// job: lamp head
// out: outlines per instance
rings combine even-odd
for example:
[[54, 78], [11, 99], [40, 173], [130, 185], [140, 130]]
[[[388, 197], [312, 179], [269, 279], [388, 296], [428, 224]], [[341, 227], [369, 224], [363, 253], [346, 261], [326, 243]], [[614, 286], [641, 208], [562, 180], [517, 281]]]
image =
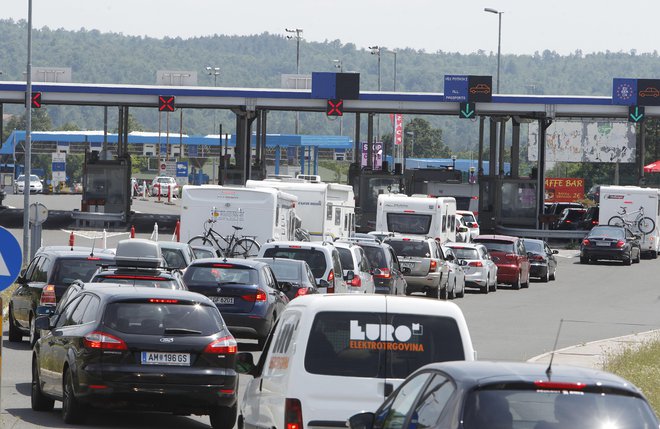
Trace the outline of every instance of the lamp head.
[[484, 8], [484, 11], [487, 12], [497, 14], [502, 13], [497, 10], [492, 8]]

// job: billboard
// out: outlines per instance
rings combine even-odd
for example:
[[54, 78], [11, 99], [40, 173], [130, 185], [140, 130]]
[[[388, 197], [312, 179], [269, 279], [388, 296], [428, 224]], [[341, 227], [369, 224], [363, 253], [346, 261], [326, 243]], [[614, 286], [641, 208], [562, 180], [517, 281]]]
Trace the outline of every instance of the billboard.
[[[630, 163], [635, 162], [636, 142], [635, 123], [602, 121], [596, 122], [570, 121], [555, 121], [548, 128], [546, 134], [546, 162], [575, 162]], [[538, 152], [539, 130], [538, 123], [529, 123], [528, 138], [528, 161], [538, 161]]]
[[572, 202], [581, 200], [585, 198], [584, 189], [584, 179], [580, 178], [545, 178], [545, 202]]
[[[372, 148], [372, 166], [373, 170], [378, 170], [382, 169], [382, 164], [383, 146], [382, 142], [374, 142]], [[368, 143], [362, 141], [362, 147], [361, 156], [362, 160], [361, 163], [361, 167], [366, 167], [368, 164]]]

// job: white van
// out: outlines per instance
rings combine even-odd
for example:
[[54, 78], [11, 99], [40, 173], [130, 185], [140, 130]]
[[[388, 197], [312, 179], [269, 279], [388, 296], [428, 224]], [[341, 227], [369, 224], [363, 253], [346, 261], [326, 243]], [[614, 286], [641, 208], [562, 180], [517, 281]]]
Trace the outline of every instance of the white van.
[[413, 235], [433, 238], [443, 243], [456, 241], [455, 217], [456, 213], [456, 200], [452, 197], [429, 197], [422, 195], [404, 196], [406, 195], [381, 194], [378, 198], [376, 225], [376, 230], [393, 232], [405, 235]]
[[[295, 223], [297, 197], [274, 189], [252, 189], [214, 185], [205, 185], [199, 186], [187, 185], [183, 187], [181, 202], [180, 231], [181, 241], [186, 242], [193, 237], [204, 233], [205, 222], [211, 218], [215, 219], [213, 229], [224, 237], [234, 233], [233, 226], [242, 227], [238, 235], [254, 237], [258, 243], [262, 244], [269, 240], [293, 240], [295, 236], [296, 222]], [[225, 244], [220, 240], [221, 245]]]
[[656, 259], [660, 249], [660, 231], [658, 225], [660, 221], [660, 190], [656, 188], [643, 188], [635, 186], [600, 186], [599, 225], [627, 225], [633, 233], [640, 235], [640, 241], [641, 251], [650, 257]]
[[309, 232], [311, 241], [322, 241], [329, 236], [333, 239], [350, 237], [355, 232], [355, 202], [353, 188], [347, 185], [306, 180], [299, 178], [311, 176], [298, 176], [298, 178], [283, 178], [260, 180], [248, 180], [245, 186], [249, 188], [275, 188], [298, 197], [297, 213], [302, 221], [302, 227]]
[[255, 378], [247, 384], [239, 412], [238, 428], [297, 428], [312, 429], [345, 427], [345, 421], [359, 411], [377, 409], [386, 397], [410, 374], [427, 363], [457, 360], [474, 360], [474, 352], [468, 328], [460, 308], [453, 303], [414, 297], [362, 294], [310, 295], [297, 298], [289, 303], [267, 341], [258, 364], [254, 365], [252, 353], [238, 353], [238, 372], [250, 374]]

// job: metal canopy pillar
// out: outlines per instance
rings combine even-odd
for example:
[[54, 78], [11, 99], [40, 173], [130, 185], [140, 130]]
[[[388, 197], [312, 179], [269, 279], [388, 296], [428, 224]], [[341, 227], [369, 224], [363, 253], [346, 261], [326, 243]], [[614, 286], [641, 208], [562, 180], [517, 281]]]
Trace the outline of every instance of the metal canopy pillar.
[[374, 113], [368, 113], [367, 142], [368, 140], [367, 149], [367, 165], [366, 165], [368, 169], [374, 169], [373, 155], [374, 143], [374, 129], [373, 125]]
[[479, 130], [478, 153], [478, 157], [477, 176], [482, 176], [484, 171], [483, 168], [483, 161], [484, 139], [484, 131], [485, 117], [480, 115], [479, 120]]
[[644, 170], [646, 149], [645, 141], [646, 139], [646, 128], [644, 123], [638, 123], [637, 125], [639, 140], [639, 152], [638, 158], [639, 162], [638, 169], [638, 175], [639, 179], [638, 182], [639, 186], [645, 186], [646, 184], [645, 174]]
[[256, 147], [255, 162], [253, 174], [253, 179], [262, 180], [266, 178], [266, 123], [267, 111], [263, 110], [258, 110], [256, 113], [256, 134], [255, 143]]
[[511, 160], [511, 178], [519, 178], [520, 152], [520, 122], [516, 120], [516, 118], [512, 116], [512, 137]]
[[537, 231], [541, 226], [541, 216], [544, 215], [545, 189], [545, 158], [546, 136], [546, 131], [553, 121], [552, 119], [547, 118], [539, 120], [539, 142], [538, 147], [537, 178], [537, 208], [536, 227]]
[[261, 156], [259, 159], [262, 169], [262, 175], [263, 175], [262, 179], [266, 178], [267, 169], [266, 162], [267, 135], [267, 118], [268, 110], [261, 110], [262, 121], [262, 125], [261, 129], [262, 133], [262, 143]]
[[498, 152], [499, 150], [498, 157], [498, 174], [501, 179], [505, 174], [504, 162], [505, 146], [505, 140], [506, 120], [501, 120], [499, 123], [499, 141]]
[[496, 176], [497, 145], [497, 123], [491, 116], [489, 124], [489, 176]]
[[355, 116], [355, 130], [354, 143], [352, 159], [353, 163], [359, 166], [361, 163], [360, 155], [361, 153], [361, 146], [360, 142], [361, 138], [360, 125], [360, 113], [356, 111]]
[[237, 109], [232, 109], [236, 116], [236, 144], [235, 148], [236, 166], [234, 173], [234, 177], [228, 178], [229, 183], [244, 185], [250, 176], [251, 170], [251, 129], [252, 123], [256, 117], [255, 110]]

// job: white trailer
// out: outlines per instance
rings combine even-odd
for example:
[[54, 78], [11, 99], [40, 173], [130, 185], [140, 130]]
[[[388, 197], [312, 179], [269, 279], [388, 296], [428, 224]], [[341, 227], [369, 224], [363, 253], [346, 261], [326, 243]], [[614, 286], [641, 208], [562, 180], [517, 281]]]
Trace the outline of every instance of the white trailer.
[[600, 192], [599, 225], [626, 225], [635, 233], [640, 235], [640, 243], [642, 252], [655, 259], [660, 251], [660, 231], [658, 227], [660, 220], [660, 190], [656, 188], [644, 188], [633, 186], [600, 186]]
[[381, 194], [378, 198], [376, 225], [377, 230], [417, 236], [431, 237], [443, 243], [456, 241], [455, 219], [456, 211], [456, 200], [452, 197], [430, 197], [414, 195], [408, 196], [397, 194]]
[[[269, 240], [295, 240], [296, 214], [295, 209], [298, 199], [293, 195], [270, 188], [254, 189], [213, 185], [205, 185], [199, 186], [185, 185], [182, 191], [180, 225], [181, 241], [186, 241], [197, 235], [204, 234], [204, 223], [211, 218], [216, 218], [212, 228], [224, 237], [234, 233], [234, 225], [242, 228], [236, 235], [252, 236], [260, 245]], [[221, 245], [226, 244], [220, 240]]]
[[311, 181], [298, 178], [283, 178], [269, 179], [258, 181], [249, 179], [246, 183], [246, 187], [255, 189], [266, 188], [274, 188], [296, 196], [298, 200], [296, 211], [302, 222], [301, 227], [309, 232], [311, 241], [322, 241], [325, 237], [338, 238], [349, 238], [355, 230], [355, 202], [353, 188], [347, 185], [321, 182], [315, 178]]

